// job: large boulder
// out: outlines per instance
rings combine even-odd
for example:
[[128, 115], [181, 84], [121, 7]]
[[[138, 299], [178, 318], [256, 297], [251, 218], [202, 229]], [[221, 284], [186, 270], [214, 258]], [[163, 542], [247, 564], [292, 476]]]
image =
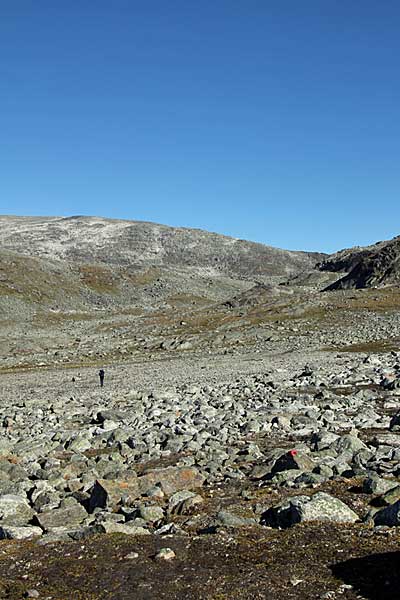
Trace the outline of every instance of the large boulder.
[[15, 526], [23, 526], [29, 523], [33, 516], [34, 512], [24, 497], [14, 494], [7, 494], [0, 496], [0, 526], [5, 524]]
[[352, 454], [362, 449], [369, 449], [356, 435], [352, 434], [345, 434], [338, 438], [329, 446], [339, 454], [347, 452], [347, 453]]
[[45, 532], [59, 527], [70, 527], [78, 525], [84, 521], [88, 515], [85, 509], [79, 503], [75, 503], [67, 506], [43, 512], [36, 515], [36, 520], [39, 525]]
[[375, 495], [384, 494], [398, 486], [398, 481], [394, 480], [390, 480], [382, 478], [377, 475], [372, 475], [363, 480], [363, 492], [369, 494], [377, 494]]
[[313, 460], [307, 455], [300, 451], [293, 449], [280, 456], [275, 462], [272, 468], [272, 474], [275, 474], [279, 472], [292, 470], [311, 471], [315, 468], [315, 464]]
[[93, 486], [89, 502], [89, 511], [91, 512], [96, 508], [102, 508], [113, 509], [121, 502], [122, 498], [127, 497], [131, 500], [134, 500], [140, 496], [140, 487], [138, 478], [134, 477], [135, 478], [110, 480], [106, 479], [98, 479]]
[[10, 539], [23, 540], [41, 536], [43, 532], [41, 528], [36, 526], [27, 526], [17, 527], [6, 525], [2, 525], [4, 526], [0, 526], [0, 539]]
[[267, 510], [262, 516], [261, 520], [262, 524], [268, 525], [274, 527], [286, 528], [302, 522], [325, 521], [337, 523], [353, 523], [359, 519], [358, 515], [340, 500], [324, 492], [319, 492], [312, 496], [295, 496], [288, 499], [284, 502]]
[[169, 496], [181, 490], [190, 490], [203, 486], [205, 479], [195, 467], [168, 467], [166, 468], [154, 469], [149, 471], [142, 476], [138, 478], [141, 493], [145, 493], [150, 488], [157, 484], [159, 484], [165, 494]]
[[375, 525], [396, 526], [400, 525], [400, 499], [393, 504], [384, 508], [377, 512], [374, 516], [374, 521]]
[[171, 514], [187, 514], [191, 512], [195, 507], [204, 503], [203, 498], [198, 494], [188, 491], [184, 490], [173, 494], [169, 500], [168, 509]]
[[152, 488], [157, 484], [164, 493], [169, 496], [181, 490], [191, 490], [202, 486], [205, 479], [195, 467], [168, 467], [167, 468], [151, 469], [142, 476], [123, 479], [98, 479], [93, 486], [89, 503], [89, 508], [90, 512], [97, 508], [115, 509], [121, 502], [124, 497], [132, 501], [147, 493]]

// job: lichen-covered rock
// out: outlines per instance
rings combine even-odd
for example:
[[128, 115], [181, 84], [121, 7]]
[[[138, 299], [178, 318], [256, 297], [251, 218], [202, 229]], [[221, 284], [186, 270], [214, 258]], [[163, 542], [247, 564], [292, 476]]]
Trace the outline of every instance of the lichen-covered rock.
[[352, 434], [345, 434], [338, 438], [331, 444], [331, 448], [339, 454], [345, 452], [353, 454], [359, 450], [363, 449], [367, 449], [367, 447], [356, 435]]
[[261, 522], [266, 525], [284, 528], [289, 527], [298, 523], [317, 521], [328, 521], [336, 523], [354, 523], [359, 519], [358, 515], [344, 503], [338, 499], [324, 492], [320, 492], [312, 496], [295, 496], [288, 499], [281, 504], [269, 509], [262, 515]]
[[247, 527], [253, 525], [257, 523], [255, 519], [238, 516], [231, 512], [226, 510], [222, 510], [217, 513], [216, 520], [218, 524], [234, 529], [238, 528]]
[[89, 509], [91, 513], [96, 508], [108, 508], [113, 509], [120, 503], [123, 497], [128, 497], [132, 500], [134, 500], [140, 496], [140, 487], [138, 478], [134, 477], [130, 479], [119, 479], [115, 480], [107, 479], [97, 479], [92, 490], [89, 502]]
[[104, 522], [100, 526], [104, 533], [120, 533], [128, 535], [150, 535], [150, 531], [142, 527], [129, 523]]
[[10, 539], [23, 540], [41, 536], [43, 532], [41, 528], [36, 526], [27, 526], [15, 527], [8, 525], [0, 526], [0, 539]]
[[200, 505], [204, 503], [203, 498], [198, 494], [185, 490], [183, 490], [172, 495], [169, 500], [168, 507], [170, 514], [186, 514], [191, 512], [195, 507]]
[[392, 480], [384, 479], [376, 475], [366, 478], [363, 482], [363, 492], [369, 494], [384, 494], [390, 490], [398, 486], [398, 481]]
[[85, 509], [80, 504], [76, 503], [72, 505], [62, 508], [58, 508], [40, 513], [36, 515], [35, 519], [41, 528], [45, 531], [47, 531], [53, 528], [62, 527], [70, 527], [82, 523], [88, 515]]
[[157, 523], [163, 520], [164, 516], [164, 513], [161, 507], [156, 505], [147, 506], [142, 504], [139, 508], [139, 517], [145, 521], [149, 523]]
[[154, 485], [159, 484], [166, 495], [171, 495], [180, 490], [190, 490], [203, 486], [205, 479], [195, 467], [169, 467], [165, 468], [155, 469], [149, 471], [137, 479], [143, 494]]
[[274, 464], [272, 470], [272, 475], [283, 471], [295, 470], [308, 471], [312, 471], [316, 465], [312, 459], [307, 455], [301, 452], [294, 449], [287, 452], [278, 458]]
[[381, 505], [389, 505], [393, 504], [399, 500], [400, 500], [400, 485], [396, 485], [396, 486], [390, 489], [381, 496], [379, 498]]
[[27, 499], [21, 496], [14, 494], [6, 494], [0, 497], [0, 525], [5, 524], [15, 526], [23, 526], [29, 523], [33, 516], [34, 512], [28, 503]]

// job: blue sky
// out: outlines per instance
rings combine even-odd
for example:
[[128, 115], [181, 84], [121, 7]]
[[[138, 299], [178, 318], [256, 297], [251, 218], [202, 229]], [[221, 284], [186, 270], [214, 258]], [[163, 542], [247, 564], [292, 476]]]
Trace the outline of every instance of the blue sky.
[[196, 227], [291, 249], [331, 251], [348, 246], [365, 244], [400, 235], [400, 4], [394, 0], [275, 0], [145, 0], [68, 0], [0, 0], [0, 214], [61, 215], [83, 214], [153, 221], [172, 225]]

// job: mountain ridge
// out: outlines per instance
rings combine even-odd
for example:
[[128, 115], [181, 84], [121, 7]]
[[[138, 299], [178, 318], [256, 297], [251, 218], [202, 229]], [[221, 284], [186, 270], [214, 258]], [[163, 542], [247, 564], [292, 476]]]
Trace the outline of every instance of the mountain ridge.
[[136, 264], [161, 264], [211, 267], [228, 274], [246, 276], [290, 275], [311, 267], [325, 255], [321, 253], [313, 253], [298, 251], [291, 251], [198, 229], [168, 226], [156, 223], [74, 215], [70, 217], [34, 217], [0, 216], [0, 248], [29, 255], [48, 256], [61, 259], [107, 263]]
[[344, 289], [356, 289], [388, 285], [395, 285], [400, 283], [400, 236], [397, 236], [390, 240], [380, 241], [370, 246], [362, 247], [355, 247], [342, 250], [330, 256], [316, 266], [322, 271], [341, 272], [345, 272], [344, 276], [325, 288], [329, 291]]

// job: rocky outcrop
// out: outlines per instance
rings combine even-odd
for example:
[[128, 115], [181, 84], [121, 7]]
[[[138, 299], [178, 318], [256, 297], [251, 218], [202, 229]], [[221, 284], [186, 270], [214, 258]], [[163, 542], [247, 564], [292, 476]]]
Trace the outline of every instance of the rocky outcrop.
[[331, 290], [355, 288], [363, 288], [394, 284], [400, 284], [400, 235], [389, 241], [379, 242], [375, 245], [363, 248], [354, 248], [338, 252], [317, 265], [321, 271], [346, 272], [346, 275], [326, 288], [327, 290]]

